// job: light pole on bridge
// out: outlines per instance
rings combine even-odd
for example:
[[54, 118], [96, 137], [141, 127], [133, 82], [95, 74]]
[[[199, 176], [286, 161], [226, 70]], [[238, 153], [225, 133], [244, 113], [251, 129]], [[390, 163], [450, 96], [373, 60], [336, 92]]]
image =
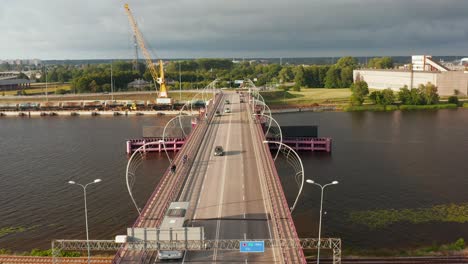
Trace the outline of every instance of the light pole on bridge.
[[90, 264], [90, 254], [89, 235], [88, 227], [87, 208], [86, 189], [88, 185], [89, 185], [101, 182], [103, 180], [99, 179], [96, 179], [92, 182], [88, 183], [85, 185], [80, 184], [75, 182], [76, 181], [70, 181], [68, 182], [69, 184], [78, 185], [82, 187], [84, 192], [84, 196], [85, 214], [86, 232], [87, 249], [88, 255], [88, 264]]
[[320, 211], [319, 226], [318, 241], [317, 250], [318, 248], [317, 259], [317, 264], [319, 264], [320, 253], [321, 239], [321, 232], [322, 214], [323, 196], [325, 187], [338, 184], [338, 181], [334, 181], [330, 183], [323, 185], [321, 185], [317, 183], [310, 179], [307, 179], [306, 181], [307, 183], [316, 185], [320, 187], [321, 188], [321, 192]]

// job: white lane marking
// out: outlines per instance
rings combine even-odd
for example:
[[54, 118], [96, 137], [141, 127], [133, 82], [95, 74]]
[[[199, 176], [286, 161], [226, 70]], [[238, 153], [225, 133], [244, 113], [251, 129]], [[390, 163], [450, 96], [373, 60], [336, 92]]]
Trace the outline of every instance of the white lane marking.
[[[205, 185], [208, 173], [208, 170], [210, 166], [211, 158], [209, 158], [208, 159], [208, 164], [207, 169], [204, 174], [203, 177], [202, 183], [202, 187], [206, 186]], [[198, 219], [197, 218], [197, 214], [199, 207], [199, 205], [203, 194], [202, 192], [199, 196], [199, 198], [196, 205], [195, 204], [195, 209], [194, 220]], [[209, 129], [219, 129], [220, 124], [215, 124], [214, 126]], [[201, 159], [198, 161], [203, 161], [203, 159], [204, 155], [200, 155], [199, 159]], [[209, 151], [208, 156], [210, 157], [210, 153]], [[223, 99], [222, 97], [221, 100]], [[214, 140], [213, 143], [214, 145]]]
[[[224, 165], [222, 179], [220, 200], [219, 201], [218, 214], [218, 218], [221, 218], [224, 196], [225, 185], [225, 181], [227, 169], [227, 161], [228, 155], [224, 155]], [[233, 115], [230, 115], [228, 129], [228, 131], [226, 139], [226, 146], [228, 150], [229, 148], [229, 142], [231, 134], [232, 116]], [[215, 240], [217, 246], [219, 238], [220, 226], [221, 221], [219, 219], [217, 222], [216, 236]], [[217, 253], [217, 247], [216, 247], [214, 252], [213, 259], [215, 261], [216, 261]]]
[[245, 200], [245, 196], [244, 194], [242, 198], [243, 200], [244, 202]]
[[248, 239], [246, 237], [246, 233], [242, 234], [244, 235], [244, 240]]
[[243, 216], [244, 220], [246, 217], [246, 213], [244, 211]]
[[185, 259], [188, 253], [188, 251], [185, 251], [184, 256], [182, 262], [182, 264], [186, 263], [185, 262]]
[[[245, 185], [243, 183], [242, 185], [242, 189], [245, 189]], [[242, 173], [242, 175], [243, 175], [243, 174]]]

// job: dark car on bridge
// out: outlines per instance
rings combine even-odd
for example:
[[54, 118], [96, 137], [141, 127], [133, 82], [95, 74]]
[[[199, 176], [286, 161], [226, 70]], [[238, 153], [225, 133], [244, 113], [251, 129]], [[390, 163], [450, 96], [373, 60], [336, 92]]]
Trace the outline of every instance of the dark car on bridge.
[[214, 155], [217, 156], [222, 156], [224, 155], [224, 151], [222, 146], [216, 146], [214, 151]]

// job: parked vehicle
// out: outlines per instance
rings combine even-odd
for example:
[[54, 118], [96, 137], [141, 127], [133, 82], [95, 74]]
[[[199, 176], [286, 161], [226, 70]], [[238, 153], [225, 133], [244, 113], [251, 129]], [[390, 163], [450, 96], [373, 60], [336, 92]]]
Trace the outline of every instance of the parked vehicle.
[[231, 112], [230, 108], [225, 108], [224, 112], [227, 113], [231, 113]]
[[218, 110], [216, 110], [215, 115], [216, 116], [221, 116], [221, 112]]

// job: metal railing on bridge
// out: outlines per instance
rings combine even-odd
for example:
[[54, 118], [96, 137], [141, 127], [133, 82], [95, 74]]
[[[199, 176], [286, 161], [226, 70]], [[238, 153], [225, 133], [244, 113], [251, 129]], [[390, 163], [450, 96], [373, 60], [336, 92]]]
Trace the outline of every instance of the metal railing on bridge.
[[[216, 249], [230, 251], [238, 251], [240, 248], [240, 242], [246, 240], [232, 239], [223, 239], [221, 240], [190, 240], [154, 241], [130, 242], [126, 243], [126, 249], [139, 251], [172, 250], [204, 251], [208, 251]], [[270, 239], [264, 240], [266, 249], [271, 248], [286, 248], [293, 249], [300, 248], [304, 250], [313, 250], [318, 248], [318, 239], [314, 238], [302, 238], [300, 239]], [[87, 240], [52, 240], [52, 250], [54, 257], [54, 263], [60, 263], [56, 257], [60, 251], [83, 251], [87, 250]], [[341, 264], [341, 238], [321, 238], [320, 249], [325, 249], [332, 250], [333, 254], [333, 264]], [[113, 240], [89, 240], [90, 248], [94, 251], [116, 251], [122, 247], [122, 243], [117, 243]]]

